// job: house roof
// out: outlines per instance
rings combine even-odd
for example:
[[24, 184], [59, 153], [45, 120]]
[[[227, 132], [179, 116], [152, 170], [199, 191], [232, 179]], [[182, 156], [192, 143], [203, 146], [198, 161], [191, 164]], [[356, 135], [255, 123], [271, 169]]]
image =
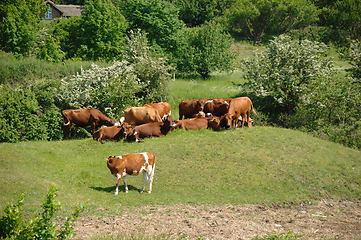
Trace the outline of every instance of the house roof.
[[43, 3], [51, 5], [52, 7], [57, 9], [57, 10], [63, 14], [61, 15], [65, 17], [76, 16], [81, 16], [82, 12], [86, 11], [84, 10], [83, 6], [79, 5], [64, 5], [54, 4], [52, 1], [48, 0]]

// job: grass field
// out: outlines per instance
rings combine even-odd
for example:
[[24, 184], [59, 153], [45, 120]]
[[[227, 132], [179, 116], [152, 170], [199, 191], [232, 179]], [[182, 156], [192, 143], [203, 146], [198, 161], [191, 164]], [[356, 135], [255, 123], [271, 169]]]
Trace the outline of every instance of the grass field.
[[[60, 189], [59, 201], [63, 203], [63, 209], [66, 213], [79, 204], [87, 204], [89, 214], [104, 214], [104, 211], [97, 212], [97, 208], [105, 208], [105, 214], [119, 214], [123, 206], [132, 206], [162, 204], [186, 204], [190, 202], [219, 204], [224, 203], [236, 204], [249, 203], [298, 203], [326, 198], [345, 199], [359, 202], [361, 194], [361, 152], [337, 144], [317, 139], [301, 132], [271, 127], [255, 127], [250, 129], [242, 129], [216, 132], [211, 130], [187, 131], [177, 130], [162, 138], [146, 139], [143, 143], [121, 142], [108, 142], [102, 145], [90, 139], [49, 142], [25, 142], [13, 144], [4, 143], [0, 145], [0, 202], [2, 207], [12, 199], [17, 199], [22, 192], [26, 194], [25, 210], [30, 213], [37, 209], [50, 184]], [[115, 180], [107, 168], [104, 158], [113, 155], [141, 152], [145, 151], [155, 152], [157, 159], [152, 195], [138, 193], [142, 183], [142, 176], [128, 178], [130, 192], [126, 195], [122, 183], [119, 196], [114, 196]]]

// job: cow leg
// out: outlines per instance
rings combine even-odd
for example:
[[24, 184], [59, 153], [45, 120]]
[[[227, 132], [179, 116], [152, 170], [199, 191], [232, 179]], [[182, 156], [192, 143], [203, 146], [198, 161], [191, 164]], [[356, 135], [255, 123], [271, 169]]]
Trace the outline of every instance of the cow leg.
[[[116, 186], [115, 195], [118, 195], [118, 190], [119, 192], [118, 187], [119, 189], [120, 180], [122, 179], [122, 175], [121, 175], [117, 173], [116, 176], [117, 177]], [[123, 177], [123, 181], [124, 183], [124, 179]]]
[[144, 193], [143, 192], [145, 188], [146, 184], [147, 183], [149, 178], [148, 173], [146, 170], [143, 174], [143, 185], [141, 190], [140, 193]]
[[63, 126], [63, 138], [64, 140], [69, 137], [69, 134], [70, 126]]
[[126, 179], [126, 177], [123, 177], [122, 179], [124, 183], [125, 187], [125, 193], [128, 193], [128, 187]]
[[152, 170], [150, 174], [149, 181], [149, 189], [148, 193], [149, 195], [152, 191], [152, 185], [154, 174], [155, 165], [154, 163]]

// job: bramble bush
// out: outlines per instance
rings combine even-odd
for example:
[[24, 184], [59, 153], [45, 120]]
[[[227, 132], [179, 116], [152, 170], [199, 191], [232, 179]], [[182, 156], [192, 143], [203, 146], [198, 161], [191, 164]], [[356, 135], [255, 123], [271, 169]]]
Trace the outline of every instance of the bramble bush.
[[45, 198], [42, 203], [42, 210], [41, 214], [36, 214], [30, 219], [23, 219], [22, 214], [24, 202], [24, 195], [21, 195], [16, 203], [12, 202], [3, 208], [3, 214], [0, 220], [0, 239], [72, 239], [75, 235], [75, 231], [73, 228], [73, 223], [79, 216], [84, 209], [84, 207], [80, 206], [75, 209], [71, 217], [66, 217], [63, 225], [59, 226], [59, 220], [55, 221], [53, 220], [57, 218], [56, 213], [61, 207], [60, 203], [56, 201], [58, 194], [57, 194], [59, 190], [54, 188], [53, 186], [49, 186], [49, 190]]

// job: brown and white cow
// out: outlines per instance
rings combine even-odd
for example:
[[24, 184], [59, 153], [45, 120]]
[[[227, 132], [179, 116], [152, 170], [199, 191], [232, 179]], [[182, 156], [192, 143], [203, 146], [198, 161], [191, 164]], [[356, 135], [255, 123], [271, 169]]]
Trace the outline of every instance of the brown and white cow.
[[127, 135], [127, 139], [131, 141], [142, 142], [142, 139], [148, 137], [152, 137], [152, 136], [156, 137], [160, 137], [164, 135], [167, 135], [172, 129], [172, 128], [174, 121], [173, 117], [169, 116], [167, 118], [163, 120], [163, 122], [148, 123], [136, 126], [132, 129], [130, 134]]
[[104, 143], [104, 140], [111, 140], [120, 141], [118, 140], [124, 138], [130, 133], [131, 129], [131, 126], [127, 123], [124, 120], [123, 122], [119, 122], [121, 123], [115, 126], [103, 127], [102, 127], [93, 134], [93, 139], [98, 141], [99, 142]]
[[217, 98], [215, 99], [210, 99], [205, 102], [204, 107], [204, 113], [210, 113], [214, 116], [218, 116], [218, 117], [222, 116], [228, 112], [230, 99]]
[[242, 117], [242, 127], [246, 126], [245, 125], [245, 121], [246, 123], [247, 121], [248, 127], [251, 127], [250, 116], [251, 109], [257, 117], [258, 116], [253, 107], [252, 101], [247, 97], [241, 97], [239, 98], [235, 98], [231, 100], [229, 108], [228, 113], [224, 115], [227, 123], [226, 126], [228, 128], [232, 127], [235, 129], [238, 123], [239, 118]]
[[208, 127], [208, 121], [209, 119], [201, 117], [202, 118], [195, 118], [179, 120], [175, 120], [175, 122], [173, 125], [173, 129], [181, 128], [184, 130], [194, 130], [207, 129]]
[[167, 102], [159, 102], [161, 103], [156, 103], [146, 104], [142, 107], [150, 107], [155, 108], [158, 112], [159, 115], [162, 120], [166, 118], [168, 116], [170, 116], [171, 112], [171, 107], [169, 103]]
[[185, 120], [187, 118], [193, 118], [201, 111], [203, 111], [204, 104], [204, 100], [202, 99], [195, 100], [195, 99], [193, 100], [182, 100], [179, 104], [179, 120], [183, 120], [182, 119], [184, 115]]
[[154, 108], [148, 107], [132, 107], [125, 109], [124, 114], [125, 121], [133, 127], [139, 125], [147, 123], [156, 122], [162, 122], [162, 120], [159, 115], [158, 111]]
[[74, 109], [69, 109], [67, 110], [63, 110], [62, 113], [64, 121], [63, 122], [63, 131], [64, 139], [68, 137], [69, 135], [70, 128], [73, 126], [78, 127], [82, 127], [91, 126], [92, 128], [92, 134], [94, 134], [95, 130], [99, 127], [103, 125], [109, 126], [113, 126], [115, 123], [114, 119], [111, 119], [104, 115], [100, 110], [96, 109], [80, 109], [72, 110]]
[[148, 193], [150, 194], [152, 190], [152, 183], [153, 181], [156, 157], [154, 153], [144, 152], [145, 153], [129, 154], [121, 156], [110, 156], [109, 158], [105, 158], [107, 162], [107, 165], [112, 175], [117, 176], [115, 195], [118, 195], [118, 189], [121, 178], [125, 185], [125, 192], [128, 193], [128, 188], [126, 178], [127, 175], [137, 175], [143, 172], [143, 186], [140, 192], [141, 194], [144, 190], [147, 182], [149, 181], [149, 189]]

